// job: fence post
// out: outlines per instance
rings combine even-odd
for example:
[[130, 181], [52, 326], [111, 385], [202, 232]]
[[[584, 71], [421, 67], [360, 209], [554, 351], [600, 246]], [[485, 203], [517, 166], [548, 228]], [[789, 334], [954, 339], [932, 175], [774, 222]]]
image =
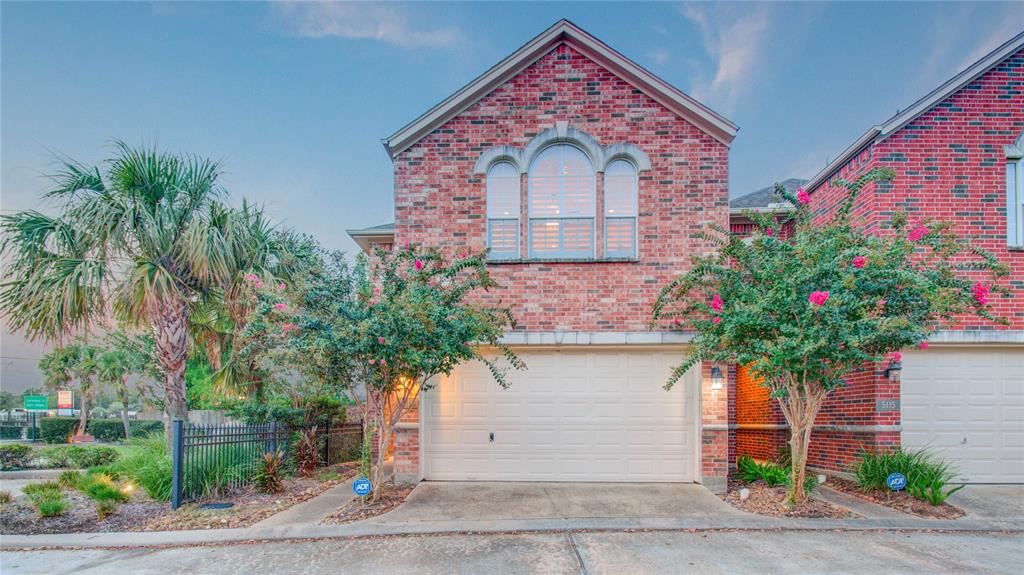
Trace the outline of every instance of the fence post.
[[330, 466], [330, 448], [331, 426], [326, 426], [326, 432], [324, 436], [324, 446], [322, 459], [325, 466]]
[[172, 423], [173, 436], [172, 451], [172, 499], [171, 503], [172, 509], [177, 509], [182, 505], [183, 477], [183, 421], [179, 419], [175, 419]]
[[277, 422], [272, 420], [271, 425], [271, 452], [276, 454], [277, 450]]

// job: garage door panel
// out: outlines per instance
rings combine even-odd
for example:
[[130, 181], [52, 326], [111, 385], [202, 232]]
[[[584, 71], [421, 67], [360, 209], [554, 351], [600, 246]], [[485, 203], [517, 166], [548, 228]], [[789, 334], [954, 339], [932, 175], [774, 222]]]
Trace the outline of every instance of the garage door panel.
[[[678, 351], [520, 351], [529, 371], [510, 373], [511, 389], [499, 390], [488, 370], [474, 364], [459, 367], [449, 376], [439, 378], [437, 387], [423, 394], [424, 472], [427, 479], [574, 481], [692, 481], [695, 477], [695, 377], [666, 393], [661, 387], [682, 354]], [[450, 404], [473, 403], [473, 409], [451, 409]], [[483, 425], [478, 417], [487, 412]]]
[[991, 482], [1024, 483], [1024, 350], [1009, 348], [939, 348], [932, 350], [905, 354], [901, 382], [903, 445], [912, 448], [926, 447], [956, 466], [961, 480], [980, 483]]

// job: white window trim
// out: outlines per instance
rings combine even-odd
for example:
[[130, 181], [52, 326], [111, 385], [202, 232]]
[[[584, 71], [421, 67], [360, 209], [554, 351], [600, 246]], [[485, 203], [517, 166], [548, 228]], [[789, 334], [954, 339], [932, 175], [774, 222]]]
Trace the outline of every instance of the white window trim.
[[1005, 150], [1007, 159], [1006, 170], [1006, 214], [1007, 222], [1006, 237], [1008, 246], [1016, 248], [1024, 248], [1024, 131], [1014, 144], [1006, 146]]
[[[522, 204], [522, 185], [520, 180], [517, 186], [517, 213], [506, 217], [491, 217], [490, 210], [491, 197], [490, 190], [490, 184], [488, 180], [485, 184], [486, 206], [485, 204], [487, 226], [486, 233], [486, 244], [488, 248], [488, 259], [498, 261], [515, 260], [521, 258], [521, 226]], [[490, 251], [492, 247], [492, 225], [493, 221], [515, 221], [515, 254], [500, 254], [496, 255]], [[512, 166], [516, 174], [520, 173], [517, 164], [505, 158], [500, 158], [490, 163], [485, 173], [488, 178], [492, 169], [499, 164], [506, 163]]]
[[[603, 192], [605, 199], [602, 216], [604, 232], [603, 237], [603, 255], [609, 259], [639, 259], [639, 179], [640, 171], [636, 163], [626, 156], [617, 156], [610, 160], [606, 166], [617, 160], [624, 161], [632, 166], [634, 171], [635, 183], [632, 196], [632, 216], [608, 216], [607, 211], [607, 174], [602, 171], [603, 185]], [[633, 253], [628, 255], [609, 255], [608, 242], [608, 222], [612, 219], [633, 219]]]

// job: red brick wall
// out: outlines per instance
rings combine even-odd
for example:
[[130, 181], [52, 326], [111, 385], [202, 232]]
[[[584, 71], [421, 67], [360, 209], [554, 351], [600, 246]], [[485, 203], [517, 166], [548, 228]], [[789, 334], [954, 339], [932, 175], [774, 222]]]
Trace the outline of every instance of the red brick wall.
[[[490, 266], [501, 287], [488, 296], [510, 306], [521, 330], [646, 331], [653, 302], [661, 286], [687, 268], [693, 254], [708, 253], [714, 246], [693, 236], [710, 222], [728, 225], [728, 148], [570, 47], [563, 44], [394, 159], [396, 242], [410, 241], [439, 246], [453, 252], [461, 248], [484, 249], [486, 242], [485, 181], [473, 173], [474, 163], [483, 152], [498, 145], [524, 146], [534, 135], [563, 121], [595, 138], [603, 146], [627, 141], [646, 152], [653, 168], [639, 175], [639, 263], [515, 263]], [[603, 184], [598, 177], [598, 198]]]

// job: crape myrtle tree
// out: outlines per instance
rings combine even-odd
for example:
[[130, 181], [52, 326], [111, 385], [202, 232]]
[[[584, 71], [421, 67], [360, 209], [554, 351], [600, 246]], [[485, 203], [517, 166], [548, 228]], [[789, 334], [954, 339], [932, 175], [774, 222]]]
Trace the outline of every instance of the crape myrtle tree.
[[[486, 363], [498, 385], [508, 387], [507, 371], [526, 367], [499, 339], [514, 320], [507, 308], [483, 303], [475, 296], [496, 286], [486, 267], [485, 253], [464, 253], [449, 260], [437, 249], [409, 245], [389, 251], [378, 250], [372, 261], [361, 254], [352, 265], [339, 253], [326, 254], [322, 262], [291, 290], [278, 286], [261, 291], [261, 300], [244, 334], [247, 345], [255, 353], [266, 351], [276, 358], [282, 348], [293, 358], [288, 363], [311, 378], [338, 384], [358, 405], [375, 436], [377, 453], [371, 476], [374, 500], [381, 494], [384, 462], [397, 424], [422, 393], [434, 386], [436, 375], [449, 374], [459, 364], [474, 360]], [[274, 337], [288, 340], [283, 348], [269, 344]]]
[[[871, 230], [850, 214], [857, 196], [868, 183], [893, 178], [893, 171], [881, 167], [852, 182], [840, 180], [835, 184], [846, 192], [832, 219], [818, 222], [809, 206], [810, 198], [802, 189], [795, 195], [776, 185], [776, 192], [796, 207], [786, 217], [747, 213], [757, 226], [753, 237], [744, 239], [716, 225], [704, 237], [719, 246], [716, 255], [696, 258], [691, 270], [663, 287], [654, 307], [654, 320], [673, 320], [694, 331], [693, 352], [676, 369], [665, 386], [670, 389], [685, 372], [704, 361], [746, 364], [778, 402], [789, 426], [792, 463], [788, 500], [795, 505], [806, 500], [804, 485], [808, 448], [815, 419], [828, 394], [844, 384], [844, 376], [868, 363], [900, 360], [900, 349], [927, 346], [928, 335], [961, 314], [974, 314], [993, 321], [1006, 321], [993, 316], [987, 303], [991, 293], [1001, 291], [995, 280], [1009, 272], [990, 255], [958, 238], [951, 223], [924, 219], [910, 223], [904, 213], [893, 214], [891, 233]], [[794, 228], [785, 240], [779, 234], [787, 224]]]
[[[29, 339], [59, 340], [68, 334], [83, 331], [113, 316], [129, 327], [140, 327], [153, 335], [155, 355], [163, 376], [163, 401], [169, 443], [172, 420], [188, 418], [184, 376], [188, 346], [190, 317], [194, 309], [213, 295], [230, 288], [242, 265], [264, 266], [274, 258], [240, 256], [263, 248], [253, 235], [250, 214], [225, 205], [226, 192], [219, 184], [220, 164], [199, 157], [166, 153], [115, 142], [115, 155], [100, 168], [65, 160], [63, 169], [52, 177], [53, 189], [45, 196], [59, 205], [56, 217], [30, 210], [6, 215], [0, 221], [0, 255], [7, 260], [0, 289], [0, 310], [14, 329], [23, 331]], [[251, 269], [244, 273], [271, 274], [267, 269]]]

